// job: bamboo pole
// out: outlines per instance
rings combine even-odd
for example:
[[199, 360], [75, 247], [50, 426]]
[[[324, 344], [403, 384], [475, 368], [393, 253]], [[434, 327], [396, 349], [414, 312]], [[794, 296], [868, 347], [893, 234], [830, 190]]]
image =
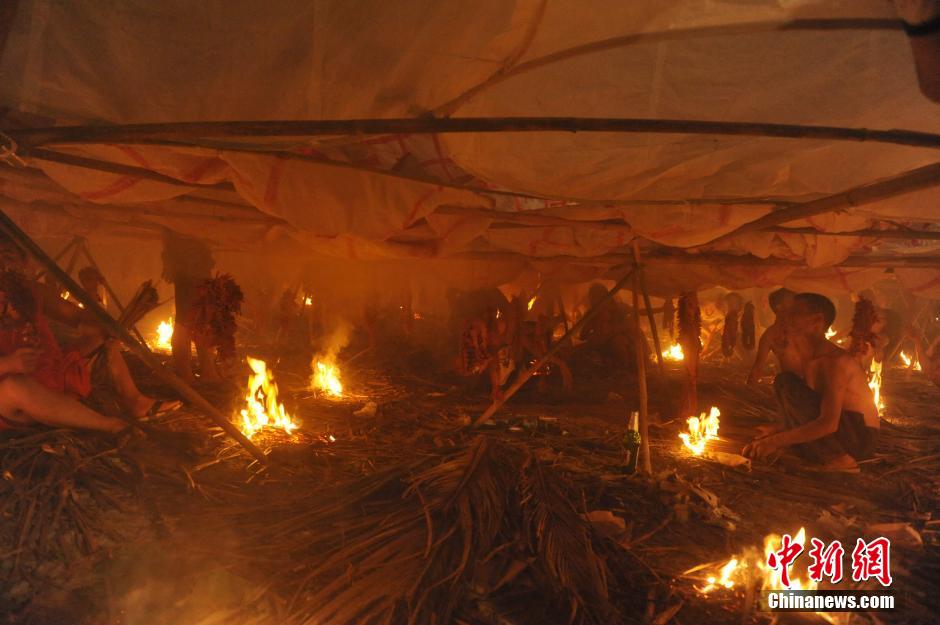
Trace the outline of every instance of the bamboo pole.
[[[637, 240], [633, 240], [633, 253], [636, 270], [639, 278], [639, 284], [642, 290], [642, 294], [646, 313], [650, 327], [660, 375], [665, 377], [665, 371], [661, 345], [659, 338], [657, 325], [655, 321], [654, 314], [647, 288], [644, 269], [641, 263], [641, 257]], [[638, 308], [636, 313], [639, 314]]]
[[[103, 285], [108, 295], [114, 303], [120, 313], [123, 315], [125, 308], [116, 293], [111, 286], [110, 283], [91, 254], [86, 242], [83, 238], [79, 244], [81, 250], [88, 261], [101, 277]], [[146, 342], [135, 324], [130, 328], [141, 343], [146, 346]]]
[[46, 268], [50, 275], [66, 287], [69, 291], [101, 324], [118, 338], [148, 366], [161, 380], [176, 390], [185, 399], [203, 411], [219, 426], [261, 463], [266, 464], [268, 460], [262, 451], [219, 411], [188, 384], [163, 366], [161, 362], [142, 344], [106, 312], [94, 298], [89, 295], [70, 275], [66, 273], [22, 230], [0, 209], [0, 229], [21, 249]]
[[315, 136], [454, 133], [545, 132], [655, 133], [774, 137], [779, 138], [876, 142], [935, 148], [940, 147], [940, 135], [910, 130], [878, 130], [855, 128], [766, 123], [667, 119], [572, 117], [540, 117], [444, 118], [423, 117], [390, 119], [230, 121], [204, 122], [180, 122], [118, 125], [70, 126], [7, 130], [19, 145], [30, 148], [51, 144], [92, 143], [141, 143], [162, 140], [182, 141], [218, 137], [305, 137]]
[[641, 440], [641, 457], [643, 464], [643, 472], [647, 475], [652, 474], [648, 432], [649, 434], [648, 394], [646, 368], [645, 339], [641, 329], [639, 306], [639, 293], [641, 289], [641, 275], [642, 269], [638, 264], [633, 270], [633, 289], [632, 296], [635, 339], [635, 354], [637, 373], [638, 401], [639, 405], [639, 424]]
[[740, 234], [758, 231], [785, 223], [818, 215], [868, 204], [940, 185], [940, 163], [933, 163], [893, 177], [855, 187], [851, 189], [815, 200], [780, 209], [751, 222], [747, 223], [728, 233], [703, 244], [707, 245], [726, 240]]
[[783, 234], [794, 234], [841, 237], [872, 237], [886, 239], [929, 240], [940, 240], [940, 231], [932, 231], [901, 229], [880, 230], [876, 229], [865, 229], [853, 231], [837, 232], [826, 232], [807, 227], [801, 228], [793, 228], [778, 226], [763, 229], [766, 231]]
[[601, 306], [613, 298], [613, 296], [623, 288], [634, 272], [632, 267], [608, 292], [604, 298], [594, 306], [573, 325], [568, 330], [559, 340], [555, 342], [537, 362], [521, 373], [505, 392], [501, 399], [493, 400], [489, 407], [474, 421], [473, 425], [478, 426], [489, 420], [536, 372], [540, 370], [557, 351], [577, 332], [600, 312]]
[[[53, 259], [53, 262], [58, 263], [72, 248], [76, 244], [80, 237], [74, 236], [68, 243]], [[46, 272], [43, 268], [36, 274], [35, 279], [37, 281], [43, 277]]]

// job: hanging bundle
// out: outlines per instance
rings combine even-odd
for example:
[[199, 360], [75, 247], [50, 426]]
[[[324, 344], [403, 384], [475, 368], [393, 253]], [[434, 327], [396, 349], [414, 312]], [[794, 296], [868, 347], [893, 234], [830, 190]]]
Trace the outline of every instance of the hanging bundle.
[[229, 274], [218, 274], [214, 278], [206, 280], [198, 287], [196, 300], [193, 311], [193, 334], [197, 343], [216, 349], [220, 359], [227, 359], [235, 356], [235, 335], [237, 328], [235, 316], [241, 312], [241, 305], [244, 299], [241, 289]]
[[876, 344], [877, 336], [872, 329], [878, 318], [878, 314], [872, 302], [862, 297], [855, 305], [852, 328], [850, 333], [851, 343], [848, 352], [854, 356], [865, 354]]
[[755, 309], [753, 302], [747, 302], [744, 307], [741, 320], [741, 332], [742, 344], [746, 349], [750, 350], [754, 349], [756, 342]]
[[668, 333], [671, 339], [675, 340], [675, 315], [676, 313], [674, 304], [672, 298], [668, 298], [664, 301], [663, 310], [662, 330], [668, 331]]
[[739, 320], [739, 311], [736, 309], [726, 313], [722, 335], [722, 352], [725, 357], [732, 357], [737, 343]]

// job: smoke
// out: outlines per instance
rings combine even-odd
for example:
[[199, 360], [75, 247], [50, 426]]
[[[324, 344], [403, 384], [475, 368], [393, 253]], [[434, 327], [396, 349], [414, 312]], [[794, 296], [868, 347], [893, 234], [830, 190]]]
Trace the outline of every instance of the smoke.
[[350, 339], [353, 329], [352, 324], [344, 319], [338, 319], [334, 324], [333, 329], [328, 332], [322, 342], [322, 346], [320, 351], [315, 358], [330, 362], [334, 362], [339, 352], [349, 344]]

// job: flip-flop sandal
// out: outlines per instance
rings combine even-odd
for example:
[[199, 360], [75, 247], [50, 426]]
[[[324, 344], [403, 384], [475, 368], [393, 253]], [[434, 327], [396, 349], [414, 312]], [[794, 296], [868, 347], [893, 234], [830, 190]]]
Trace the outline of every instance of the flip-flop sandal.
[[182, 407], [182, 402], [178, 400], [155, 400], [154, 403], [144, 416], [143, 420], [147, 420], [167, 416]]

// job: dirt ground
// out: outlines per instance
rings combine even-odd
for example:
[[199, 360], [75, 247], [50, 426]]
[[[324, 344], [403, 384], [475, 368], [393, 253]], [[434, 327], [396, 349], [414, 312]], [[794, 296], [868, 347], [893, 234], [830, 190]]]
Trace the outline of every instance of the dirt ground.
[[[671, 363], [662, 377], [651, 364], [649, 380], [652, 476], [623, 475], [620, 440], [636, 394], [631, 374], [577, 376], [574, 392], [523, 390], [485, 427], [474, 430], [468, 424], [486, 408], [485, 389], [463, 386], [419, 368], [389, 366], [391, 360], [367, 354], [343, 369], [348, 394], [339, 400], [325, 398], [307, 389], [305, 363], [280, 362], [277, 372], [284, 402], [303, 424], [297, 436], [269, 435], [257, 440], [275, 462], [263, 468], [200, 416], [184, 409], [157, 424], [171, 430], [209, 436], [193, 451], [180, 457], [146, 441], [114, 453], [115, 442], [47, 432], [34, 442], [52, 450], [26, 457], [27, 445], [0, 450], [7, 490], [1, 491], [0, 608], [9, 623], [110, 623], [126, 625], [243, 623], [360, 622], [339, 609], [308, 617], [322, 587], [346, 598], [368, 597], [367, 555], [349, 555], [359, 534], [386, 523], [411, 503], [412, 490], [388, 491], [391, 483], [448, 466], [469, 449], [486, 449], [475, 462], [538, 464], [558, 486], [559, 506], [569, 505], [590, 531], [587, 547], [603, 562], [610, 602], [621, 623], [769, 623], [772, 615], [747, 607], [745, 585], [704, 594], [700, 590], [728, 558], [762, 547], [764, 536], [806, 530], [809, 535], [854, 545], [856, 536], [873, 537], [872, 524], [910, 524], [906, 542], [897, 539], [891, 555], [897, 611], [831, 616], [838, 623], [932, 623], [940, 603], [935, 592], [940, 575], [937, 502], [940, 497], [940, 426], [935, 421], [940, 392], [916, 372], [894, 368], [885, 373], [885, 411], [877, 457], [858, 475], [821, 475], [786, 457], [743, 470], [692, 456], [677, 437], [686, 424], [675, 415], [684, 372]], [[461, 597], [451, 619], [463, 623], [563, 623], [569, 616], [551, 612], [540, 598], [546, 586], [573, 605], [589, 595], [574, 575], [559, 571], [547, 582], [539, 555], [521, 551], [508, 560], [501, 585], [475, 569], [463, 586], [441, 596]], [[738, 453], [756, 425], [772, 420], [774, 403], [769, 386], [756, 390], [745, 387], [743, 365], [704, 363], [700, 385], [700, 406], [721, 408], [720, 438], [709, 449]], [[439, 510], [418, 491], [417, 536], [427, 529], [428, 543], [416, 552], [431, 555], [432, 529], [450, 518], [443, 502]], [[98, 495], [95, 484], [105, 477], [80, 473], [110, 454], [136, 466]], [[44, 464], [71, 455], [70, 496], [56, 507], [56, 472], [42, 473]], [[220, 409], [234, 411], [243, 391], [233, 388], [207, 392]], [[47, 530], [43, 496], [59, 524]], [[582, 608], [574, 620], [605, 622]], [[376, 403], [376, 414], [353, 414], [370, 402]], [[73, 503], [85, 521], [66, 520]], [[359, 507], [343, 511], [344, 497]], [[806, 614], [801, 622], [824, 621]], [[519, 540], [507, 537], [503, 548]]]

